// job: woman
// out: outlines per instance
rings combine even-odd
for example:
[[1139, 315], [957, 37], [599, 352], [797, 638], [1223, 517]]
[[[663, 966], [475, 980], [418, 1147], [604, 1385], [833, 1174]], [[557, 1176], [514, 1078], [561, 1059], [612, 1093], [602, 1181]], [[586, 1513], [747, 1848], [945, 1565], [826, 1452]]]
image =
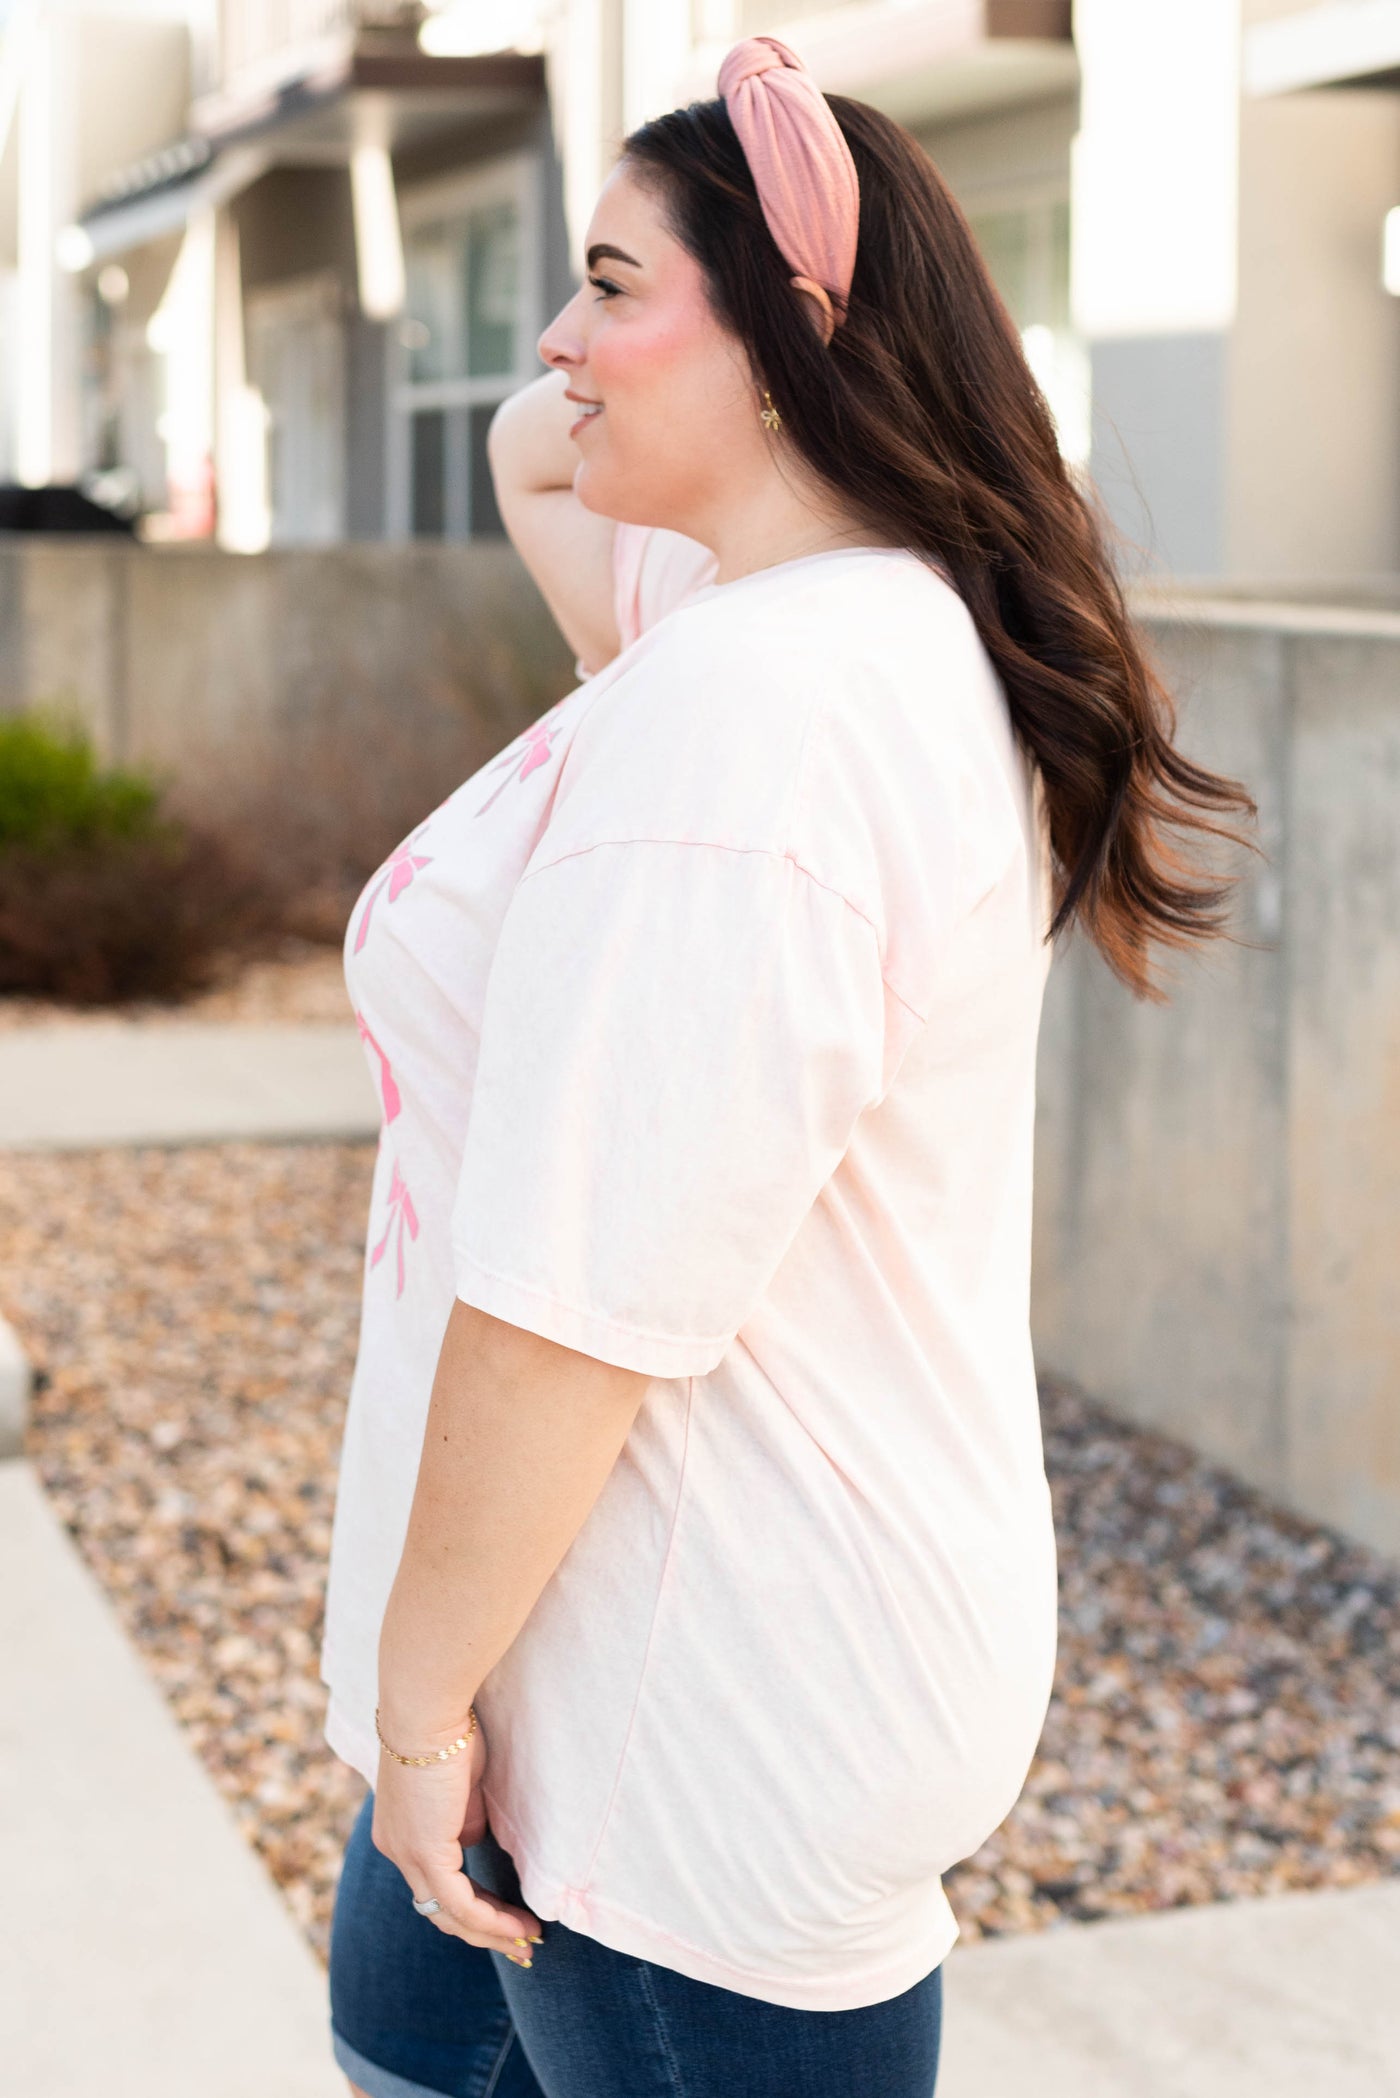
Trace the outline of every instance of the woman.
[[332, 1939], [336, 2057], [369, 2097], [638, 2098], [929, 2098], [937, 2069], [942, 1961], [958, 1932], [938, 1876], [996, 1829], [1022, 1789], [1052, 1688], [1057, 1577], [1028, 1324], [1034, 1049], [1052, 936], [1079, 919], [1130, 987], [1152, 997], [1145, 948], [1215, 935], [1225, 886], [1189, 882], [1157, 825], [1219, 829], [1194, 811], [1254, 804], [1173, 750], [1171, 706], [1140, 656], [1096, 524], [1063, 467], [1050, 417], [961, 217], [925, 156], [893, 122], [853, 100], [824, 98], [782, 43], [754, 37], [729, 52], [716, 100], [666, 115], [629, 137], [587, 231], [589, 278], [540, 340], [550, 372], [500, 412], [491, 447], [506, 522], [579, 656], [584, 682], [430, 814], [368, 886], [346, 932], [346, 973], [384, 1105], [327, 1608], [328, 1739], [375, 1788], [348, 1847]]

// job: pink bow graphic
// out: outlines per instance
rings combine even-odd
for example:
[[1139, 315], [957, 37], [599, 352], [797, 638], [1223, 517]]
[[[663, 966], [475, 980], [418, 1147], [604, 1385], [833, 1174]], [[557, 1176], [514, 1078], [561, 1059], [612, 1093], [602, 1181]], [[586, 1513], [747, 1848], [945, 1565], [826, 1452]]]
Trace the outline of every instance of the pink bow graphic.
[[[514, 777], [522, 782], [534, 770], [548, 760], [553, 737], [558, 733], [558, 728], [545, 727], [547, 715], [525, 732], [525, 748], [521, 752], [510, 748], [489, 770], [519, 765]], [[500, 784], [475, 813], [479, 816], [490, 807], [513, 775], [508, 771]]]
[[380, 1083], [385, 1123], [391, 1122], [401, 1111], [401, 1097], [388, 1058], [374, 1037], [360, 1011], [356, 1008], [355, 1017], [360, 1038], [380, 1061]]
[[395, 848], [385, 865], [385, 871], [367, 897], [353, 950], [356, 954], [362, 949], [368, 936], [373, 905], [387, 882], [388, 888], [388, 903], [392, 904], [413, 881], [417, 871], [431, 863], [431, 856], [417, 855], [412, 852], [412, 844], [429, 827], [426, 821], [411, 834], [410, 838]]
[[391, 1231], [397, 1226], [396, 1250], [397, 1272], [396, 1298], [402, 1295], [405, 1278], [404, 1251], [404, 1227], [415, 1242], [420, 1224], [398, 1164], [395, 1160], [388, 1199], [389, 1214], [384, 1235], [371, 1253], [370, 1266], [376, 1266], [386, 1250]]

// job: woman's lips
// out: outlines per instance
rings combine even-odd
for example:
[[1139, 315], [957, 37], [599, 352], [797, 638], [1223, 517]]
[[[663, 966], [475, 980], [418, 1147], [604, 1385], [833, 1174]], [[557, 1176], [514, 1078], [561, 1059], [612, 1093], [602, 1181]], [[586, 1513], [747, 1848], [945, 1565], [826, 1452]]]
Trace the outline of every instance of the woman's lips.
[[570, 427], [568, 434], [571, 439], [576, 439], [580, 431], [591, 422], [596, 421], [603, 411], [600, 405], [596, 410], [586, 411], [579, 416]]

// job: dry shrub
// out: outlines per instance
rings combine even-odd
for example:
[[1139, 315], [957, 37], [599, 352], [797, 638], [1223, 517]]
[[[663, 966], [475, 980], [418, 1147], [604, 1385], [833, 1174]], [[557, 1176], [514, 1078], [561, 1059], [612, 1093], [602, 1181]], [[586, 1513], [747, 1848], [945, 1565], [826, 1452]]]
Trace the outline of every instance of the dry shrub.
[[43, 846], [10, 844], [0, 851], [0, 993], [35, 995], [88, 1006], [145, 998], [174, 998], [206, 987], [218, 978], [231, 953], [261, 951], [274, 945], [281, 923], [278, 906], [261, 873], [223, 841], [188, 826], [169, 826], [151, 835], [113, 836]]
[[174, 998], [207, 987], [239, 951], [258, 951], [275, 941], [282, 922], [273, 886], [257, 860], [235, 842], [171, 813], [164, 800], [170, 783], [142, 768], [103, 766], [83, 725], [70, 709], [51, 706], [0, 719], [0, 993], [45, 997], [73, 1004], [99, 1005], [144, 998]]
[[167, 805], [192, 826], [223, 839], [240, 858], [261, 864], [278, 893], [281, 924], [288, 936], [339, 947], [357, 895], [387, 857], [458, 785], [494, 754], [494, 744], [476, 724], [450, 716], [412, 737], [384, 738], [368, 757], [351, 735], [316, 718], [284, 726], [275, 746], [263, 748], [249, 738], [220, 778], [204, 767], [176, 783]]

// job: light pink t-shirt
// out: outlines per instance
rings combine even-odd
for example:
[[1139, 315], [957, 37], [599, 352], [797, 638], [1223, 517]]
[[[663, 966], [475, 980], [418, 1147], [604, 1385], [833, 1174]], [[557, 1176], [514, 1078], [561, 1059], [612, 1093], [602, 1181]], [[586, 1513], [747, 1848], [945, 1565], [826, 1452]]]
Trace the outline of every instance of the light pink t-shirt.
[[932, 1971], [958, 1935], [939, 1875], [997, 1829], [1021, 1792], [1049, 1703], [1056, 1642], [1056, 1561], [1028, 1323], [1035, 1051], [1045, 973], [1049, 876], [1041, 781], [1012, 732], [1002, 689], [959, 595], [916, 554], [872, 548], [823, 552], [691, 593], [443, 801], [368, 883], [346, 930], [345, 973], [384, 1106], [333, 1548], [324, 1661], [331, 1746], [373, 1782], [377, 1639], [407, 1522], [433, 1374], [452, 1297], [653, 1380], [603, 1492], [476, 1702], [489, 1745], [486, 1808], [534, 1913], [686, 1975], [780, 2005], [835, 2010], [886, 2000]]

